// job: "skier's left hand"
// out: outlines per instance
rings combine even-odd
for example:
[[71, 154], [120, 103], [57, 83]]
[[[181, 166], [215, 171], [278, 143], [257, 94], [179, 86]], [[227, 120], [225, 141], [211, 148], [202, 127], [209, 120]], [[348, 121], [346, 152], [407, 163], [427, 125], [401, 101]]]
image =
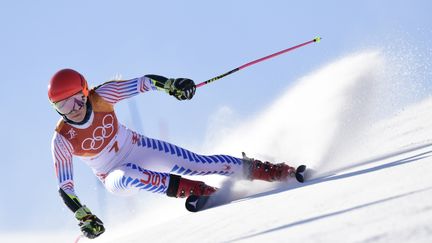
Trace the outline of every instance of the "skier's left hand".
[[193, 80], [186, 78], [178, 78], [174, 79], [168, 79], [167, 82], [169, 87], [168, 89], [168, 93], [173, 96], [179, 100], [187, 100], [185, 99], [191, 100], [194, 95], [196, 90], [196, 86]]
[[79, 225], [81, 230], [83, 234], [83, 235], [90, 239], [94, 239], [106, 231], [105, 230], [103, 223], [96, 215], [92, 214], [88, 208], [84, 205], [75, 212], [75, 216], [79, 221], [78, 227]]

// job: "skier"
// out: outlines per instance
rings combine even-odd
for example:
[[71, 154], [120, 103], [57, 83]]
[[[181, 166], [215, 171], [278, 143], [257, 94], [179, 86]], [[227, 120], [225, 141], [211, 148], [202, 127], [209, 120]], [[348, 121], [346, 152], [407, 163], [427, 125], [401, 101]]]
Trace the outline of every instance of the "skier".
[[59, 121], [55, 130], [52, 142], [52, 152], [60, 195], [66, 205], [74, 214], [84, 235], [89, 238], [96, 238], [105, 231], [102, 221], [80, 202], [75, 192], [73, 179], [72, 160], [74, 156], [83, 160], [93, 171], [109, 192], [119, 195], [130, 195], [140, 191], [147, 191], [166, 194], [167, 196], [181, 198], [191, 195], [209, 195], [215, 192], [217, 188], [207, 185], [203, 182], [187, 179], [181, 176], [217, 174], [230, 176], [235, 175], [244, 179], [270, 181], [284, 181], [295, 175], [295, 168], [291, 167], [284, 163], [274, 164], [245, 157], [241, 159], [227, 155], [214, 155], [208, 156], [200, 155], [170, 143], [141, 135], [127, 128], [118, 121], [113, 106], [120, 101], [138, 94], [156, 90], [164, 91], [180, 100], [189, 100], [195, 95], [196, 87], [192, 79], [182, 78], [173, 79], [157, 75], [148, 75], [128, 80], [106, 82], [90, 90], [85, 77], [73, 69], [64, 69], [57, 72], [50, 81], [48, 88], [48, 97], [55, 109], [62, 117]]

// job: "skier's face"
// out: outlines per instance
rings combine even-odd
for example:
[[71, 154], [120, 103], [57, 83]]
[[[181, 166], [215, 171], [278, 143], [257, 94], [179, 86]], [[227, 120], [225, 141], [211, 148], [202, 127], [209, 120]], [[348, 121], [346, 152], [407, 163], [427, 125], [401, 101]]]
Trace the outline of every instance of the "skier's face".
[[57, 111], [68, 118], [68, 119], [73, 121], [76, 122], [80, 122], [84, 119], [86, 112], [86, 107], [87, 97], [81, 92], [78, 93], [64, 100], [54, 103], [54, 105]]
[[67, 115], [65, 115], [68, 119], [74, 122], [82, 122], [84, 120], [86, 113], [87, 109], [85, 105], [80, 109], [79, 110], [75, 110], [69, 114]]

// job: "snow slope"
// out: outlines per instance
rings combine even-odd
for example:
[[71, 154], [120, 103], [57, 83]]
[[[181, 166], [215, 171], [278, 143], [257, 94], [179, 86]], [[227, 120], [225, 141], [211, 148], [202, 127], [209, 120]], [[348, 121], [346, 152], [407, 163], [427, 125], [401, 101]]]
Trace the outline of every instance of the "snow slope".
[[[224, 106], [210, 127], [223, 133], [225, 140], [212, 143], [215, 134], [209, 134], [205, 151], [237, 154], [245, 150], [250, 156], [275, 161], [304, 161], [313, 167], [314, 172], [307, 183], [272, 184], [263, 182], [236, 182], [233, 193], [246, 190], [249, 196], [229, 204], [195, 214], [183, 210], [183, 201], [163, 199], [160, 206], [139, 216], [135, 221], [122, 222], [122, 226], [107, 224], [108, 232], [94, 242], [326, 242], [430, 242], [432, 238], [432, 158], [432, 124], [432, 98], [426, 98], [411, 105], [397, 103], [404, 99], [413, 101], [416, 97], [410, 96], [415, 87], [401, 79], [396, 79], [400, 70], [393, 68], [391, 61], [382, 51], [367, 51], [342, 58], [301, 79], [262, 113], [244, 120], [237, 124], [229, 122], [235, 112]], [[216, 178], [207, 181], [214, 184], [221, 182]]]
[[[432, 98], [419, 99], [416, 91], [421, 83], [409, 78], [420, 76], [413, 67], [408, 74], [391, 60], [402, 59], [386, 55], [384, 51], [365, 51], [341, 58], [300, 79], [263, 112], [240, 120], [229, 107], [223, 107], [211, 121], [203, 153], [227, 153], [240, 156], [241, 151], [247, 152], [248, 156], [273, 161], [287, 161], [291, 164], [307, 163], [312, 168], [311, 179], [302, 185], [292, 181], [284, 184], [242, 181], [235, 183], [230, 192], [242, 198], [229, 204], [195, 214], [185, 211], [182, 199], [170, 199], [162, 196], [149, 205], [133, 219], [104, 218], [108, 232], [94, 240], [80, 239], [79, 242], [260, 242], [431, 242], [432, 236], [432, 157]], [[1, 236], [4, 242], [72, 242], [79, 233], [77, 229], [74, 233], [49, 233], [49, 237], [42, 233], [17, 237], [13, 234]], [[218, 185], [232, 183], [220, 177], [206, 178], [209, 184]], [[215, 136], [225, 138], [216, 140]]]

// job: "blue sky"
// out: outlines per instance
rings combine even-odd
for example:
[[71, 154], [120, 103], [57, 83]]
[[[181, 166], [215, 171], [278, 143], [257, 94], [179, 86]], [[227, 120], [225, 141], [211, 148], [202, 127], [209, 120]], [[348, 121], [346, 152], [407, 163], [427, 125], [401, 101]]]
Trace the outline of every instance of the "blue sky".
[[[431, 1], [282, 1], [162, 1], [28, 1], [0, 1], [0, 62], [3, 92], [0, 98], [4, 111], [1, 122], [2, 175], [0, 179], [0, 231], [31, 229], [46, 229], [60, 223], [66, 228], [74, 224], [71, 214], [66, 210], [58, 196], [50, 151], [51, 138], [58, 116], [47, 100], [47, 84], [51, 76], [59, 69], [67, 67], [77, 69], [85, 75], [91, 86], [97, 85], [119, 74], [126, 79], [151, 73], [174, 77], [188, 77], [200, 82], [230, 70], [252, 60], [311, 39], [320, 34], [324, 38], [322, 42], [253, 66], [199, 89], [192, 101], [180, 102], [162, 93], [150, 93], [136, 97], [132, 100], [138, 112], [131, 114], [131, 102], [126, 101], [116, 106], [120, 121], [151, 137], [160, 137], [182, 146], [198, 148], [204, 138], [209, 119], [222, 107], [229, 106], [238, 116], [247, 117], [262, 110], [297, 79], [327, 62], [345, 54], [369, 48], [385, 48], [396, 43], [417, 48], [417, 52], [430, 56], [430, 40], [432, 36]], [[80, 161], [75, 160], [75, 166], [78, 195], [91, 208], [97, 208], [94, 192], [95, 182], [89, 169], [85, 168]], [[136, 121], [138, 116], [141, 120], [139, 125]]]

